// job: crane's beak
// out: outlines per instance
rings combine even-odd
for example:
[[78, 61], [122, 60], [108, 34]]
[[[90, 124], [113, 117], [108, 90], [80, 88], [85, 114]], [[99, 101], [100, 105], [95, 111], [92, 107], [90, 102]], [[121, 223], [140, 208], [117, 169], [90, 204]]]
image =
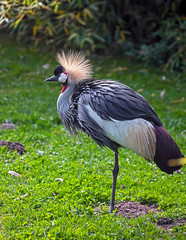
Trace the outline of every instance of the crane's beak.
[[50, 77], [44, 80], [45, 82], [50, 81], [58, 81], [58, 77], [57, 76], [54, 76]]

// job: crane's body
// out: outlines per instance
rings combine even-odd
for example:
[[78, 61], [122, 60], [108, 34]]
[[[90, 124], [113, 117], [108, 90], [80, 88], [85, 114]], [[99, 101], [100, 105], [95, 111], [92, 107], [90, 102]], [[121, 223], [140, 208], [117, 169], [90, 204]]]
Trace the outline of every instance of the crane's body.
[[168, 164], [169, 160], [183, 158], [182, 154], [175, 142], [162, 125], [154, 110], [142, 96], [127, 86], [121, 83], [109, 80], [96, 80], [89, 77], [91, 71], [89, 62], [80, 54], [71, 52], [69, 55], [58, 55], [58, 59], [61, 65], [56, 68], [54, 72], [54, 76], [45, 81], [58, 81], [62, 83], [63, 87], [62, 91], [58, 98], [57, 105], [58, 112], [62, 122], [71, 133], [76, 133], [80, 131], [86, 132], [92, 139], [102, 147], [106, 146], [115, 152], [115, 166], [113, 170], [113, 186], [111, 204], [111, 213], [114, 209], [114, 204], [116, 183], [117, 175], [119, 170], [118, 157], [118, 147], [124, 147], [130, 149], [139, 155], [143, 156], [148, 161], [155, 162], [162, 171], [171, 174], [176, 170], [180, 169], [182, 165], [171, 166]]

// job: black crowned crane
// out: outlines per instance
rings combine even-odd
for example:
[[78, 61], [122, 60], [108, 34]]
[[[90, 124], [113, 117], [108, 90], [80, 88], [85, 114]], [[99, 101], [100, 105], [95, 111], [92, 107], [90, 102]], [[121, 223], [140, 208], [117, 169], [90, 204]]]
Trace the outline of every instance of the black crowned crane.
[[114, 209], [115, 194], [117, 175], [119, 170], [118, 159], [118, 148], [122, 147], [130, 149], [150, 162], [155, 162], [160, 169], [166, 173], [171, 174], [176, 170], [180, 169], [183, 164], [183, 156], [177, 145], [171, 136], [167, 132], [160, 121], [154, 110], [142, 96], [127, 86], [121, 83], [109, 80], [98, 80], [91, 78], [92, 68], [90, 62], [82, 53], [70, 51], [66, 54], [63, 52], [57, 54], [57, 59], [60, 65], [55, 68], [54, 75], [44, 81], [57, 81], [61, 83], [63, 87], [57, 101], [57, 108], [59, 116], [63, 123], [70, 133], [76, 133], [80, 131], [87, 133], [94, 141], [102, 147], [106, 146], [115, 152], [115, 165], [113, 171], [113, 179], [111, 203], [111, 213]]

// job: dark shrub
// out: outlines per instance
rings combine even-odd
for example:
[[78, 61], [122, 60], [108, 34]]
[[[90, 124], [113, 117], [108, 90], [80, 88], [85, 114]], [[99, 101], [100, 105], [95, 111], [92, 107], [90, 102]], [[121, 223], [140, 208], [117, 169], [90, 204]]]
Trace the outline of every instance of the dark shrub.
[[184, 5], [183, 1], [179, 0], [172, 1], [168, 0], [151, 0], [147, 1], [135, 0], [130, 0], [126, 1], [120, 0], [101, 1], [97, 0], [44, 0], [27, 0], [25, 1], [13, 0], [1, 1], [0, 6], [0, 23], [1, 29], [8, 29], [9, 32], [16, 35], [18, 39], [22, 39], [26, 41], [34, 41], [36, 44], [41, 43], [51, 47], [83, 49], [88, 52], [114, 50], [118, 49], [135, 58], [143, 61], [148, 64], [150, 63], [159, 66], [164, 65], [166, 69], [169, 68], [178, 70], [183, 69], [185, 62], [184, 58], [185, 46], [185, 17], [179, 17], [183, 12]]

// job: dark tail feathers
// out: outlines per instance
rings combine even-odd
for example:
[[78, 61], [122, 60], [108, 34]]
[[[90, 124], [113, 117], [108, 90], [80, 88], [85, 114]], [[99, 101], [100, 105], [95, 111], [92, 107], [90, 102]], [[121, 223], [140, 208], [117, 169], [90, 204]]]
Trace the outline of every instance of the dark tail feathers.
[[169, 174], [171, 174], [175, 171], [180, 169], [182, 166], [183, 165], [175, 166], [169, 166], [168, 163], [170, 159], [178, 159], [184, 157], [181, 152], [177, 145], [173, 139], [168, 133], [163, 126], [154, 126], [155, 130], [156, 138], [156, 153], [154, 159], [154, 161], [161, 170]]

